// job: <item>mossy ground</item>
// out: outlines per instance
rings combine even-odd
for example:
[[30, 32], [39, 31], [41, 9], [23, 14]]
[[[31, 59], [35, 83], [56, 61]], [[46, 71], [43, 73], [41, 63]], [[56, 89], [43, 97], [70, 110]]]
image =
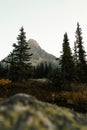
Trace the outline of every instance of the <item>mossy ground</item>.
[[1, 103], [0, 104], [0, 130], [36, 130], [87, 130], [87, 114], [80, 114], [73, 111], [65, 108], [63, 106], [62, 108], [55, 105], [54, 105], [44, 102], [39, 101], [33, 97], [25, 94], [18, 94], [14, 96], [7, 99]]

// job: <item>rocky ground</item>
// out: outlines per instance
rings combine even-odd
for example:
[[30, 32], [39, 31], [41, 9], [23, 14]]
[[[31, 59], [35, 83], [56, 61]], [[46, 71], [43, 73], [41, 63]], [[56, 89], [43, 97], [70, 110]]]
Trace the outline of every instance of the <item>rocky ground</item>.
[[5, 100], [0, 103], [0, 130], [87, 130], [87, 114], [81, 114], [77, 113], [72, 110], [61, 107], [59, 107], [55, 105], [53, 105], [46, 103], [38, 101], [37, 99], [29, 95], [23, 94], [18, 94], [14, 96], [13, 96], [8, 99]]

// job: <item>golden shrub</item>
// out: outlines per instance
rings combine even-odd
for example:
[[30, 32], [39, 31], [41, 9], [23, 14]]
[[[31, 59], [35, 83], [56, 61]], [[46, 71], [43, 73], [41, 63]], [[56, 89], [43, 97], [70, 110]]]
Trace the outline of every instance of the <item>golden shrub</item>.
[[12, 81], [8, 79], [0, 79], [0, 85], [7, 85], [11, 83], [12, 83]]
[[72, 92], [64, 92], [60, 94], [61, 98], [62, 99], [63, 99], [68, 103], [76, 105], [77, 104], [81, 104], [87, 102], [87, 91], [79, 92], [80, 91], [76, 92], [70, 91]]

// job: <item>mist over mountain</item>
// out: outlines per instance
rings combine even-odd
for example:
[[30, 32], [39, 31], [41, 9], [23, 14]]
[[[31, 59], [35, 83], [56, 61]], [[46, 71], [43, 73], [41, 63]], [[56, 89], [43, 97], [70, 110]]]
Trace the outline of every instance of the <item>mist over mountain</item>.
[[55, 66], [59, 65], [58, 64], [56, 60], [56, 57], [53, 55], [48, 53], [43, 49], [39, 46], [39, 44], [36, 40], [32, 39], [31, 38], [28, 42], [30, 49], [31, 47], [30, 52], [33, 53], [31, 60], [33, 66], [35, 66], [43, 62], [43, 63], [46, 62], [49, 64], [50, 63], [51, 63], [53, 67], [53, 64]]

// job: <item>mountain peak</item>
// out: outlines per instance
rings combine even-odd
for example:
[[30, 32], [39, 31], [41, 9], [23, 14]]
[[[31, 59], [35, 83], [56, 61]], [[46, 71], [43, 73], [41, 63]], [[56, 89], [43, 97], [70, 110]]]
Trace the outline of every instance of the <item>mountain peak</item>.
[[33, 53], [31, 60], [33, 66], [37, 66], [39, 64], [43, 62], [43, 63], [46, 62], [49, 64], [50, 63], [54, 65], [52, 66], [57, 66], [58, 64], [56, 60], [56, 57], [53, 55], [48, 53], [40, 47], [37, 41], [33, 39], [30, 39], [28, 42], [29, 47], [31, 48], [30, 52]]
[[[56, 62], [56, 57], [53, 55], [48, 53], [40, 47], [37, 41], [33, 39], [29, 39], [28, 42], [28, 46], [32, 49], [29, 50], [29, 54], [32, 53], [34, 54], [32, 55], [31, 60], [32, 66], [37, 66], [39, 64], [47, 62], [45, 63], [49, 64], [50, 62], [53, 67], [57, 67], [58, 65], [57, 60]], [[8, 57], [7, 57], [3, 60], [8, 59]]]
[[36, 40], [32, 39], [29, 39], [28, 42], [30, 47], [34, 46], [34, 47], [38, 48], [39, 47], [40, 48], [39, 44]]

